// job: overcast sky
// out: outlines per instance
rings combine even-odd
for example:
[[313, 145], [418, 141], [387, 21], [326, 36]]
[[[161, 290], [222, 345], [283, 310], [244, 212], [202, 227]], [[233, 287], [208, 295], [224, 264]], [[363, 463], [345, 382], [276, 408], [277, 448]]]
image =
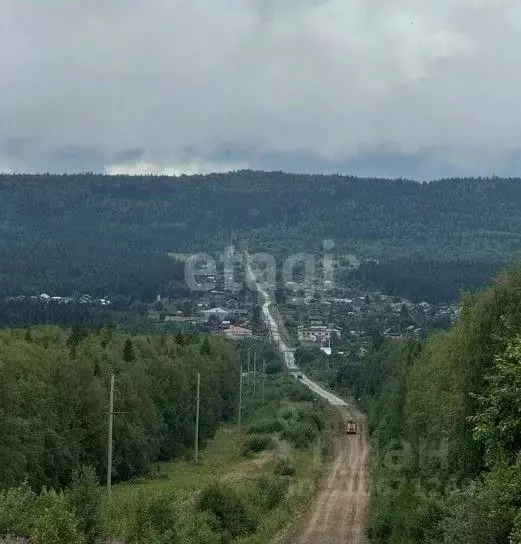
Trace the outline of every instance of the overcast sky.
[[521, 2], [517, 0], [0, 0], [0, 171], [83, 171], [175, 173], [250, 168], [332, 172], [426, 178], [450, 175], [521, 174]]

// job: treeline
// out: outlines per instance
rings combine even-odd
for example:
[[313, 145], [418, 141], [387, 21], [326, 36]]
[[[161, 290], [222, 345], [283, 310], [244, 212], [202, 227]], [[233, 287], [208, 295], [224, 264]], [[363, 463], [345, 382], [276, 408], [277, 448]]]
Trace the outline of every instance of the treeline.
[[[106, 176], [89, 174], [68, 176], [0, 175], [0, 295], [38, 294], [67, 295], [77, 292], [100, 296], [122, 295], [142, 300], [153, 300], [158, 292], [177, 297], [185, 289], [183, 265], [168, 259], [167, 252], [222, 251], [226, 245], [244, 242], [250, 249], [286, 255], [298, 251], [323, 253], [323, 239], [334, 239], [337, 251], [384, 259], [413, 256], [444, 262], [467, 258], [489, 262], [500, 260], [510, 262], [520, 254], [521, 226], [521, 182], [515, 179], [454, 179], [422, 184], [407, 180], [361, 179], [343, 176], [296, 175], [277, 172], [240, 171], [235, 173], [177, 178], [163, 177]], [[465, 288], [466, 273], [460, 281]]]
[[63, 325], [78, 324], [85, 327], [94, 329], [111, 324], [114, 320], [114, 313], [110, 310], [103, 308], [72, 301], [66, 304], [52, 301], [33, 300], [29, 298], [17, 300], [0, 300], [0, 326], [24, 327], [28, 324], [35, 325], [51, 324], [56, 325]]
[[95, 304], [83, 304], [77, 301], [71, 301], [67, 303], [28, 298], [22, 299], [8, 299], [0, 300], [0, 327], [25, 327], [29, 325], [58, 325], [67, 327], [75, 324], [90, 329], [97, 329], [116, 324], [126, 330], [137, 331], [149, 331], [158, 330], [154, 323], [146, 317], [146, 305], [137, 301], [131, 302], [127, 300], [120, 300], [124, 297], [117, 297], [110, 306], [103, 306]]
[[434, 335], [424, 342], [387, 342], [359, 362], [352, 361], [341, 370], [337, 378], [339, 384], [353, 386], [357, 395], [362, 396], [370, 415], [373, 446], [372, 522], [370, 532], [372, 542], [386, 544], [504, 544], [521, 542], [521, 350], [521, 267], [504, 274], [486, 293], [465, 297], [463, 315], [450, 331]]
[[499, 261], [453, 260], [446, 262], [422, 258], [409, 257], [386, 261], [367, 261], [361, 264], [360, 268], [353, 272], [352, 276], [364, 284], [390, 295], [404, 297], [415, 302], [427, 301], [431, 303], [452, 302], [458, 300], [463, 292], [474, 290], [489, 286], [495, 276], [504, 266], [504, 262]]
[[100, 479], [106, 473], [108, 394], [110, 375], [115, 373], [114, 481], [123, 481], [148, 473], [154, 461], [171, 459], [183, 455], [193, 446], [195, 407], [196, 374], [202, 373], [200, 439], [202, 444], [214, 434], [221, 421], [229, 420], [235, 415], [239, 368], [233, 345], [222, 338], [177, 333], [173, 335], [129, 335], [114, 327], [107, 327], [95, 332], [76, 326], [71, 329], [52, 327], [36, 327], [25, 330], [0, 330], [0, 487], [17, 485], [26, 480], [35, 490], [44, 487], [62, 488], [70, 483], [74, 471], [81, 466], [93, 466]]

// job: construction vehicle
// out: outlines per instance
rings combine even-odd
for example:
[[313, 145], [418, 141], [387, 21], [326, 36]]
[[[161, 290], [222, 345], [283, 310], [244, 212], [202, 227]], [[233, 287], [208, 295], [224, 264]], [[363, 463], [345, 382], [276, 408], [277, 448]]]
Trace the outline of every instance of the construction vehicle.
[[346, 422], [345, 426], [345, 430], [346, 434], [357, 434], [358, 430], [358, 428], [356, 422], [352, 420], [350, 420]]

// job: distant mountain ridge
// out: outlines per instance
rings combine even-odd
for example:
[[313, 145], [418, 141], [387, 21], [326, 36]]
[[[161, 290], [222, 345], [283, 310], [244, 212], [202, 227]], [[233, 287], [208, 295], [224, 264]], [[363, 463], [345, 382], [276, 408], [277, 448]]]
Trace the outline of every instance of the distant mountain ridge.
[[521, 256], [521, 180], [496, 178], [445, 179], [422, 184], [414, 181], [340, 176], [286, 174], [279, 172], [239, 171], [234, 173], [174, 178], [164, 177], [81, 175], [0, 175], [0, 293], [9, 294], [48, 292], [67, 294], [77, 291], [103, 296], [117, 292], [143, 298], [152, 296], [169, 283], [183, 281], [182, 271], [167, 256], [168, 252], [220, 251], [229, 244], [244, 240], [252, 250], [283, 254], [299, 251], [321, 252], [323, 239], [334, 239], [338, 253], [352, 251], [364, 256], [386, 259], [410, 257], [440, 261], [512, 262]]

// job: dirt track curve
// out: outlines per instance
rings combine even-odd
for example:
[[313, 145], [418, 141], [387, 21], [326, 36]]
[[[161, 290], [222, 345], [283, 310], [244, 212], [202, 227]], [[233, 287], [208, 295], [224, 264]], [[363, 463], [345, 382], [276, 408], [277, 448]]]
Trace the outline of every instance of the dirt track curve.
[[339, 419], [356, 419], [359, 423], [360, 429], [358, 435], [347, 435], [339, 430], [334, 439], [334, 454], [333, 459], [319, 490], [297, 530], [292, 533], [291, 544], [357, 544], [366, 542], [365, 534], [369, 495], [368, 490], [368, 465], [369, 453], [367, 429], [365, 419], [357, 410], [349, 407], [337, 407]]

